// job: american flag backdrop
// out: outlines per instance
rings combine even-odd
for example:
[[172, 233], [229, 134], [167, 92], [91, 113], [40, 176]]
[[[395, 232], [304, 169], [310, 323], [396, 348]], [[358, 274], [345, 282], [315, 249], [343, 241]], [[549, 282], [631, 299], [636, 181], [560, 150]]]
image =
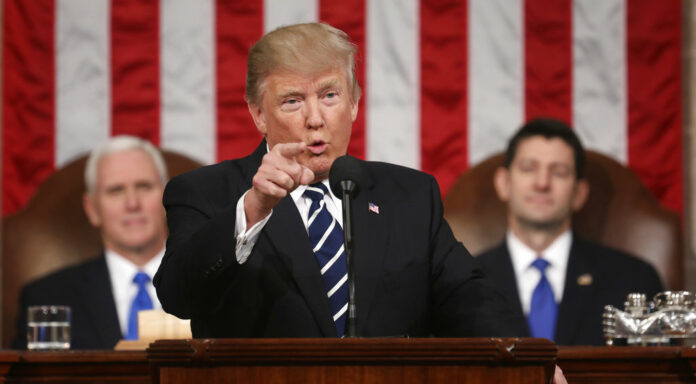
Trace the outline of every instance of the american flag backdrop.
[[115, 134], [134, 134], [208, 164], [249, 154], [260, 140], [243, 100], [247, 51], [262, 34], [282, 24], [323, 20], [347, 32], [359, 47], [358, 76], [364, 92], [348, 152], [358, 157], [407, 165], [435, 175], [444, 195], [464, 170], [504, 147], [507, 139], [526, 119], [537, 116], [557, 117], [571, 123], [587, 147], [604, 153], [631, 167], [664, 205], [681, 213], [683, 205], [682, 115], [682, 4], [680, 0], [158, 0], [3, 0], [2, 178], [4, 216], [22, 209], [39, 183], [55, 170]]

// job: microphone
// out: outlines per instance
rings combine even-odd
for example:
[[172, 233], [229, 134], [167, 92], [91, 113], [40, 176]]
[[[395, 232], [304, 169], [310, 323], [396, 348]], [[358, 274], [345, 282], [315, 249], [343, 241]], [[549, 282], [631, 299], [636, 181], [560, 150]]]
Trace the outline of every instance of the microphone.
[[345, 155], [338, 158], [334, 161], [330, 170], [329, 179], [330, 186], [333, 193], [342, 200], [343, 223], [344, 239], [344, 249], [346, 253], [348, 288], [348, 294], [347, 337], [357, 337], [357, 322], [355, 298], [355, 285], [353, 261], [353, 251], [354, 241], [352, 231], [352, 216], [351, 203], [352, 199], [358, 195], [362, 181], [362, 170], [359, 162], [356, 158]]

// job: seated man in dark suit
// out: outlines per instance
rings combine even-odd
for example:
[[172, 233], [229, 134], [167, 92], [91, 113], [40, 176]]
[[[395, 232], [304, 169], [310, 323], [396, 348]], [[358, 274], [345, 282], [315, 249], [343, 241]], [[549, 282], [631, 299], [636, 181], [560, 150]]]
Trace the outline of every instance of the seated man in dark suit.
[[646, 293], [648, 299], [663, 289], [656, 271], [652, 266], [628, 254], [580, 239], [571, 232], [571, 219], [573, 212], [581, 208], [589, 194], [589, 185], [583, 177], [584, 151], [579, 140], [570, 127], [559, 121], [548, 119], [535, 119], [523, 126], [510, 140], [505, 157], [505, 165], [497, 170], [494, 177], [494, 185], [499, 196], [508, 206], [508, 234], [502, 244], [480, 255], [477, 259], [484, 270], [516, 305], [517, 313], [527, 315], [527, 335], [551, 339], [560, 345], [603, 345], [602, 315], [604, 306], [610, 304], [622, 308], [628, 292]]
[[105, 252], [95, 259], [58, 271], [29, 284], [23, 288], [20, 298], [18, 322], [13, 347], [19, 349], [26, 348], [26, 325], [27, 307], [34, 305], [66, 305], [71, 307], [71, 349], [112, 349], [120, 339], [137, 339], [137, 313], [138, 309], [161, 308], [150, 280], [156, 271], [163, 255], [167, 232], [164, 210], [161, 201], [164, 186], [168, 178], [165, 163], [159, 151], [148, 142], [131, 136], [119, 136], [110, 139], [105, 145], [93, 151], [88, 159], [85, 171], [86, 192], [83, 199], [84, 208], [91, 224], [99, 228]]
[[[165, 255], [154, 281], [164, 310], [182, 318], [190, 318], [194, 337], [341, 337], [345, 334], [347, 300], [346, 259], [343, 245], [341, 201], [328, 188], [329, 169], [337, 158], [346, 154], [361, 92], [355, 76], [353, 59], [356, 49], [343, 32], [325, 24], [311, 23], [280, 28], [265, 35], [249, 52], [246, 97], [256, 128], [264, 138], [252, 155], [239, 159], [226, 161], [172, 178], [165, 191], [164, 202], [170, 231]], [[439, 188], [433, 177], [415, 170], [389, 164], [356, 160], [365, 179], [353, 202], [355, 282], [358, 336], [495, 336], [516, 335], [522, 332], [507, 302], [481, 273], [470, 254], [454, 237], [444, 218]]]

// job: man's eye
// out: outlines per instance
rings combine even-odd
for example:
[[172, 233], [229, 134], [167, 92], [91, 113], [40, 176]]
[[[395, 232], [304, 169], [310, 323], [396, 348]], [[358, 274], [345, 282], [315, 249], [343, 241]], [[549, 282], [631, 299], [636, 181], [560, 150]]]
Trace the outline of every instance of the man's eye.
[[289, 111], [294, 111], [301, 106], [301, 100], [294, 98], [289, 98], [291, 99], [286, 99], [282, 102], [281, 107], [282, 110]]
[[110, 196], [116, 196], [124, 192], [124, 188], [117, 187], [115, 188], [110, 188], [106, 189], [106, 194]]
[[571, 174], [571, 170], [568, 168], [554, 168], [552, 172], [554, 176], [561, 178], [565, 178], [570, 176]]
[[337, 96], [338, 96], [337, 92], [327, 92], [325, 96], [327, 98], [333, 98]]

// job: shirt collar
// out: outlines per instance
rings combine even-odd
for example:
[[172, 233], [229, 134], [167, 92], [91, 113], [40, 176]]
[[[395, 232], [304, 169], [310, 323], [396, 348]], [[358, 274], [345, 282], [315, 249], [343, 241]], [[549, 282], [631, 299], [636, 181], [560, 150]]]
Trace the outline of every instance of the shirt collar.
[[[298, 200], [302, 198], [304, 193], [308, 186], [306, 185], [300, 185], [294, 190], [290, 193], [291, 197], [296, 204], [297, 204]], [[329, 185], [329, 183], [328, 178], [320, 182], [325, 185], [327, 187], [328, 193], [332, 200], [336, 201], [338, 199], [333, 193]]]
[[[572, 241], [572, 231], [566, 230], [555, 239], [546, 249], [541, 252], [541, 256], [550, 263], [550, 268], [564, 271], [567, 265]], [[520, 276], [523, 271], [531, 267], [531, 263], [540, 255], [537, 252], [526, 245], [509, 229], [506, 236], [507, 245], [511, 255], [511, 258], [516, 275]]]
[[105, 254], [108, 266], [110, 271], [118, 271], [117, 276], [127, 276], [130, 280], [139, 271], [145, 272], [152, 279], [157, 271], [163, 257], [166, 248], [162, 248], [155, 256], [142, 267], [139, 267], [126, 258], [111, 249], [106, 249]]

